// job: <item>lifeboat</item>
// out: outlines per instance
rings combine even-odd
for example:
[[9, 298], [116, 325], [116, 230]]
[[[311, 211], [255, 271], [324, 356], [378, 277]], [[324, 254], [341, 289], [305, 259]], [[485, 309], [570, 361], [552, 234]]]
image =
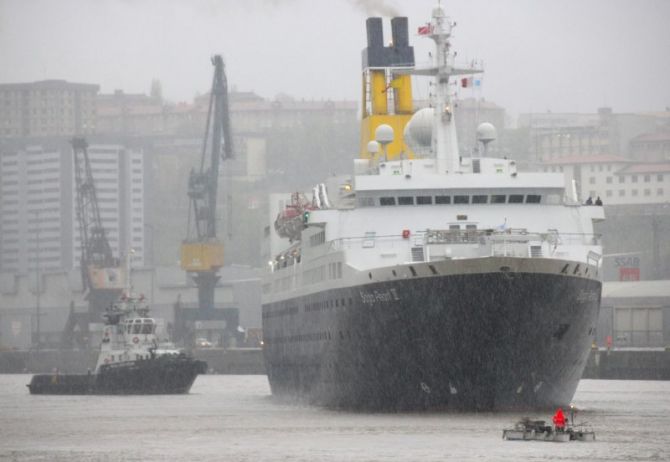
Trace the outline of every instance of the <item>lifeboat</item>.
[[317, 208], [305, 196], [304, 194], [296, 192], [291, 195], [291, 202], [278, 214], [274, 224], [275, 230], [280, 237], [287, 238], [292, 242], [300, 239], [301, 232], [304, 228], [308, 216], [308, 212]]

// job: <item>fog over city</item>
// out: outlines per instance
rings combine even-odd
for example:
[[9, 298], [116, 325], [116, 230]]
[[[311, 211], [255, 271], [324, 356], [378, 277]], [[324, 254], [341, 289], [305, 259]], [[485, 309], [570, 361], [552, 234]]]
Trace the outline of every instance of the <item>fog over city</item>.
[[[0, 82], [18, 82], [54, 79], [101, 84], [102, 93], [120, 89], [130, 93], [148, 93], [151, 79], [161, 79], [164, 95], [169, 101], [191, 101], [195, 94], [208, 91], [210, 68], [202, 65], [213, 53], [223, 53], [231, 85], [240, 91], [254, 91], [267, 99], [283, 93], [299, 98], [359, 100], [360, 52], [365, 45], [364, 19], [370, 15], [408, 15], [411, 35], [428, 19], [435, 0], [398, 1], [364, 0], [252, 0], [248, 1], [218, 0], [60, 0], [0, 0]], [[481, 95], [517, 114], [524, 112], [591, 112], [603, 105], [611, 106], [616, 112], [659, 111], [670, 105], [670, 62], [667, 58], [670, 30], [667, 26], [670, 3], [664, 0], [516, 1], [456, 0], [442, 2], [448, 13], [458, 24], [453, 41], [459, 60], [482, 60], [486, 71]], [[433, 42], [412, 36], [418, 62], [426, 61]], [[417, 88], [417, 97], [426, 96], [427, 84]]]

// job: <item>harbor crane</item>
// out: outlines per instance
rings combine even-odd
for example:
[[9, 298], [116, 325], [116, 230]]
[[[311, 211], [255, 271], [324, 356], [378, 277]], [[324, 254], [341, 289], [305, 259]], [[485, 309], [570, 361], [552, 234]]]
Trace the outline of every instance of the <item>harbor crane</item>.
[[212, 330], [223, 330], [238, 327], [229, 325], [215, 309], [214, 304], [215, 287], [219, 279], [218, 272], [223, 265], [223, 245], [217, 236], [217, 201], [220, 160], [233, 159], [233, 146], [230, 122], [227, 81], [223, 59], [219, 54], [212, 58], [214, 72], [199, 169], [191, 169], [188, 184], [189, 210], [187, 236], [181, 247], [181, 268], [192, 274], [198, 289], [198, 310], [187, 319], [182, 315], [175, 316], [176, 323], [190, 321], [208, 321]]
[[[89, 323], [94, 322], [101, 322], [103, 313], [121, 294], [125, 286], [126, 276], [118, 258], [114, 257], [101, 217], [96, 187], [93, 177], [86, 138], [73, 138], [71, 142], [73, 154], [76, 206], [76, 213], [79, 229], [81, 250], [80, 263], [83, 290], [88, 303], [88, 313], [76, 313], [72, 305], [61, 342], [64, 347], [72, 347], [74, 339], [82, 346], [86, 346], [89, 335]], [[75, 334], [78, 326], [79, 332]]]

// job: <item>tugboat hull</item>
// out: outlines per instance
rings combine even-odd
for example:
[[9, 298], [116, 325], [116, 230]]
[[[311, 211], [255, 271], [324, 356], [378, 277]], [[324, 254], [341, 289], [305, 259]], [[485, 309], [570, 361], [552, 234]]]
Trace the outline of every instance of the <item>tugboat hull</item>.
[[[265, 359], [273, 394], [292, 396], [323, 406], [386, 411], [422, 409], [496, 410], [549, 409], [569, 403], [577, 387], [590, 349], [600, 304], [601, 282], [595, 279], [560, 274], [561, 261], [546, 262], [557, 268], [556, 272], [490, 272], [392, 280], [335, 289], [264, 305]], [[509, 259], [504, 264], [514, 267]]]
[[97, 374], [39, 374], [34, 376], [28, 386], [31, 394], [83, 395], [88, 394], [181, 394], [188, 393], [198, 374], [205, 373], [207, 366], [205, 362], [186, 357], [163, 357], [102, 366]]

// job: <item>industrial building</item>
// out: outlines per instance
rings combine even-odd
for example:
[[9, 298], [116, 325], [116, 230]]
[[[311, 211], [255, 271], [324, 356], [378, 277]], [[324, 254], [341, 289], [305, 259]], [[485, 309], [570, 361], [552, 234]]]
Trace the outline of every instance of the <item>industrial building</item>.
[[670, 280], [654, 280], [653, 281], [619, 282], [609, 282], [604, 284], [603, 288], [602, 301], [597, 330], [597, 345], [601, 347], [620, 348], [624, 347], [655, 348], [665, 348], [670, 346]]

